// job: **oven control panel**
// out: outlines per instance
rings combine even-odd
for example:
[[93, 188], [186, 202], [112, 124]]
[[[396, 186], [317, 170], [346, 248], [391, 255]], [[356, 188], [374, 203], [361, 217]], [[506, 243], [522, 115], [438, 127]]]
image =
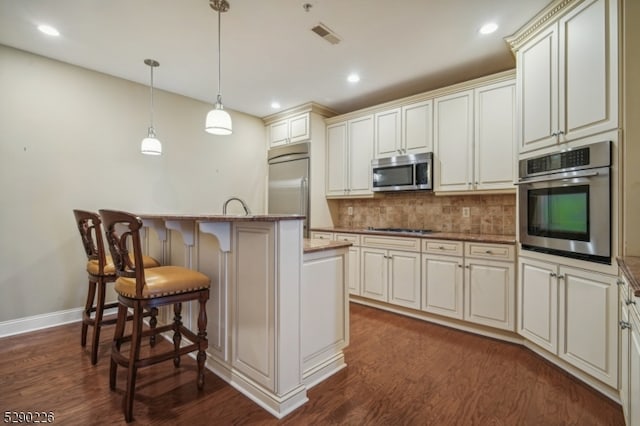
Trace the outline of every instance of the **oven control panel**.
[[581, 147], [569, 149], [559, 152], [528, 159], [521, 160], [519, 166], [520, 178], [563, 171], [611, 166], [611, 145], [610, 141], [606, 141]]

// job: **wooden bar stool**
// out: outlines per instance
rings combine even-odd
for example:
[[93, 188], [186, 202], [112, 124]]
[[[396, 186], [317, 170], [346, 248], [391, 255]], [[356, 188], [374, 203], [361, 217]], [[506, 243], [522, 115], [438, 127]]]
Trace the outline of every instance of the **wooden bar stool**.
[[[187, 268], [176, 266], [164, 266], [147, 269], [138, 267], [142, 262], [140, 231], [142, 224], [141, 218], [125, 212], [106, 210], [100, 210], [100, 214], [104, 222], [105, 234], [116, 269], [117, 278], [114, 287], [118, 295], [119, 306], [116, 327], [112, 347], [110, 371], [110, 389], [115, 390], [118, 365], [128, 368], [127, 383], [123, 403], [124, 418], [129, 423], [133, 417], [133, 404], [137, 369], [173, 359], [174, 367], [180, 367], [180, 356], [197, 350], [197, 389], [202, 389], [204, 382], [204, 368], [208, 343], [206, 329], [207, 323], [206, 302], [209, 298], [210, 278], [204, 274]], [[173, 330], [173, 348], [160, 354], [151, 350], [149, 357], [141, 358], [141, 336], [154, 335]], [[173, 323], [143, 331], [142, 324], [143, 313], [145, 309], [157, 308], [166, 305], [174, 305], [174, 318]], [[197, 322], [197, 334], [188, 329], [182, 324], [181, 311], [181, 303], [190, 301], [198, 301], [199, 310]], [[133, 309], [132, 334], [124, 335], [128, 309]], [[122, 344], [130, 341], [128, 356], [121, 351]], [[191, 343], [180, 346], [184, 335]], [[131, 257], [129, 250], [133, 251]]]
[[[87, 298], [83, 315], [81, 338], [82, 347], [86, 346], [88, 326], [93, 326], [93, 336], [91, 344], [91, 364], [96, 365], [101, 326], [116, 323], [116, 318], [103, 319], [104, 310], [114, 308], [118, 306], [117, 302], [105, 304], [105, 293], [107, 283], [116, 281], [115, 267], [110, 256], [106, 255], [102, 237], [101, 220], [97, 213], [81, 210], [73, 210], [76, 222], [87, 258], [86, 268], [89, 282]], [[148, 256], [143, 256], [144, 268], [161, 266], [157, 260]], [[150, 324], [154, 328], [156, 321], [156, 311], [150, 313], [151, 317]], [[93, 319], [91, 313], [95, 313]], [[95, 300], [97, 290], [97, 301]]]

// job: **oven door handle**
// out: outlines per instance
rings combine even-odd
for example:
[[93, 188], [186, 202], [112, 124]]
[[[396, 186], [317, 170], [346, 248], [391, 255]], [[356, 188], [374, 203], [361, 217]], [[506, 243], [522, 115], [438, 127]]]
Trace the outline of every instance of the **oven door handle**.
[[548, 176], [544, 177], [522, 180], [513, 183], [516, 185], [522, 185], [532, 183], [544, 182], [555, 181], [568, 181], [572, 179], [578, 178], [589, 177], [594, 177], [600, 175], [600, 172], [596, 171], [591, 171], [587, 172], [579, 172], [574, 174], [570, 176]]

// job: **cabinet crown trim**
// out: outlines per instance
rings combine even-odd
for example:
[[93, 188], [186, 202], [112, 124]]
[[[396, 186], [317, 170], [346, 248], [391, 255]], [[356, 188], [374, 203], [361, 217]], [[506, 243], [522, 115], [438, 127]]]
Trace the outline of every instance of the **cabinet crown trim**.
[[337, 113], [329, 108], [314, 102], [310, 102], [276, 113], [263, 117], [262, 118], [264, 124], [268, 125], [274, 122], [289, 118], [295, 115], [298, 115], [307, 112], [317, 113], [323, 117], [331, 117], [337, 115]]
[[556, 0], [541, 11], [515, 33], [512, 35], [505, 38], [505, 40], [510, 46], [512, 51], [515, 52], [521, 47], [523, 43], [549, 23], [554, 21], [558, 17], [574, 6], [580, 3], [583, 0]]

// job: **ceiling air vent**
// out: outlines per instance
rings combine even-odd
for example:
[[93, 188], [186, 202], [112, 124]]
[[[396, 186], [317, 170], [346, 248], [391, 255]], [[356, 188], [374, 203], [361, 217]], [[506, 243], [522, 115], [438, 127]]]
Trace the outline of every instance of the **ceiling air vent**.
[[341, 41], [339, 37], [331, 30], [325, 25], [320, 23], [312, 28], [311, 27], [311, 31], [315, 33], [322, 38], [332, 44], [337, 44]]

